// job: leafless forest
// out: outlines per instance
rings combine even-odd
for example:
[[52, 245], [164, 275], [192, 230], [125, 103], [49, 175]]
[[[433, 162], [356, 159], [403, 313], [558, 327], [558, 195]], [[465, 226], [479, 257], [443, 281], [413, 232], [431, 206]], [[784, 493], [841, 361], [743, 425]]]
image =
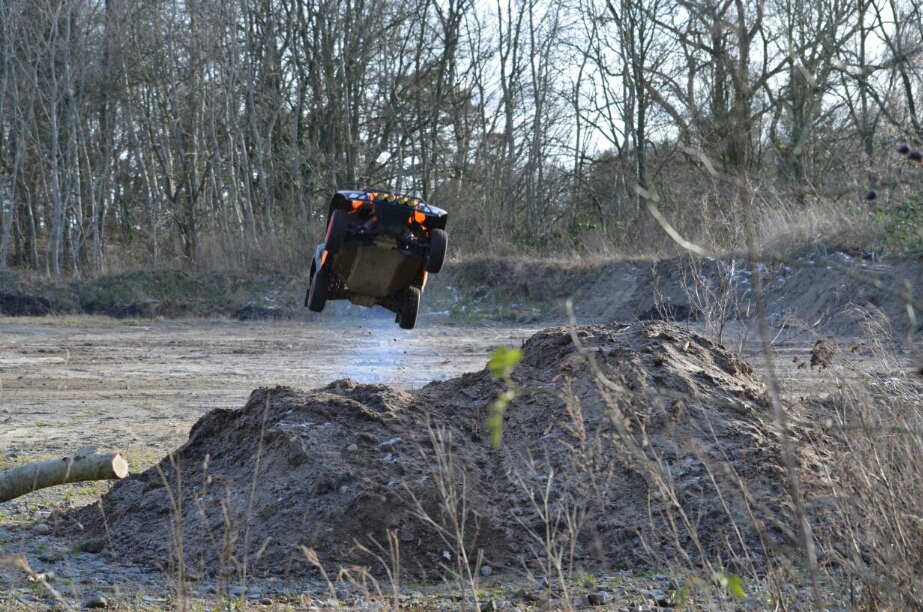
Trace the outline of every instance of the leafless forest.
[[335, 188], [375, 186], [417, 194], [449, 210], [454, 253], [640, 252], [670, 244], [639, 198], [637, 187], [658, 194], [661, 210], [687, 237], [733, 247], [741, 204], [752, 204], [761, 228], [815, 215], [862, 221], [910, 201], [922, 173], [894, 152], [902, 142], [914, 147], [923, 137], [919, 105], [923, 88], [923, 18], [920, 0], [486, 0], [2, 0], [0, 9], [0, 268], [24, 268], [54, 277], [95, 274], [116, 269], [169, 266], [298, 269], [323, 229], [325, 201]]

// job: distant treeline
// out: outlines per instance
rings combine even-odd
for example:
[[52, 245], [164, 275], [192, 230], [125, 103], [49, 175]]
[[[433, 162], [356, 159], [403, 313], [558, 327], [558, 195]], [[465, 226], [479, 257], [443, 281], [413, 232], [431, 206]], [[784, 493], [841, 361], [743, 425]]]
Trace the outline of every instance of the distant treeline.
[[454, 252], [657, 249], [666, 243], [636, 189], [656, 192], [666, 218], [693, 239], [731, 237], [742, 197], [756, 206], [808, 207], [819, 200], [854, 209], [869, 188], [889, 190], [902, 183], [896, 146], [923, 140], [923, 18], [920, 0], [487, 0], [2, 0], [0, 18], [0, 268], [21, 267], [55, 276], [94, 273], [117, 267], [178, 265], [259, 267], [281, 261], [295, 271], [323, 230], [325, 201], [336, 188], [370, 186], [418, 195], [447, 209]]

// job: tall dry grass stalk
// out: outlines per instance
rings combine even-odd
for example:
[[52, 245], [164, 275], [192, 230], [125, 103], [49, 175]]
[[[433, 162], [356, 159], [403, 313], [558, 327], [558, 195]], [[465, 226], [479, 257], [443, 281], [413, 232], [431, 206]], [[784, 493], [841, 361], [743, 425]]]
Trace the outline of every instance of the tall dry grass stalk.
[[478, 592], [483, 555], [480, 550], [471, 548], [471, 542], [476, 540], [479, 528], [479, 518], [471, 503], [471, 488], [475, 484], [470, 482], [466, 468], [455, 453], [451, 433], [446, 427], [434, 427], [427, 421], [427, 428], [431, 452], [420, 451], [433, 463], [432, 480], [439, 506], [435, 509], [429, 508], [409, 487], [405, 487], [412, 514], [423, 524], [430, 528], [446, 547], [446, 556], [442, 564], [458, 589], [463, 601], [467, 599], [468, 594], [473, 595], [475, 606], [479, 607]]
[[830, 460], [824, 463], [827, 494], [819, 505], [818, 512], [822, 517], [821, 547], [829, 562], [842, 568], [850, 577], [852, 602], [858, 609], [879, 610], [902, 609], [923, 610], [923, 438], [923, 380], [918, 373], [907, 370], [898, 344], [891, 341], [887, 322], [881, 313], [866, 312], [866, 341], [872, 352], [873, 369], [846, 366], [852, 371], [837, 372], [838, 391], [822, 404], [823, 450]]
[[839, 200], [819, 198], [807, 205], [772, 197], [760, 206], [755, 219], [756, 245], [759, 252], [774, 253], [782, 256], [814, 249], [818, 245], [832, 244], [836, 246], [871, 247], [878, 242], [869, 207], [857, 198]]

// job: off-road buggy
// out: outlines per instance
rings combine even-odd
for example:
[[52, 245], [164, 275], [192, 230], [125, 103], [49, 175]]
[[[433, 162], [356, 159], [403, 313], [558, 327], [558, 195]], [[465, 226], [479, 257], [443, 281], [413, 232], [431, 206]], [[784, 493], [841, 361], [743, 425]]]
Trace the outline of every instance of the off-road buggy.
[[379, 305], [396, 313], [396, 320], [403, 329], [412, 329], [415, 324], [422, 292], [429, 273], [438, 273], [442, 268], [447, 249], [446, 212], [415, 197], [379, 191], [343, 191], [336, 192], [329, 206], [325, 241], [316, 247], [305, 304], [311, 311], [321, 312], [328, 300], [346, 299], [355, 304], [365, 306]]

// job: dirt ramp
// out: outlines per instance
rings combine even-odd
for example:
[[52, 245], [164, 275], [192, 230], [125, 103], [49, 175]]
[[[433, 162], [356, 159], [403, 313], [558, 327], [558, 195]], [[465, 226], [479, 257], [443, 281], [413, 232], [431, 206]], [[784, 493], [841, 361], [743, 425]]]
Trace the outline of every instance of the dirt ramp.
[[[255, 390], [243, 410], [213, 410], [192, 428], [188, 442], [156, 468], [118, 483], [102, 500], [108, 525], [104, 526], [98, 507], [83, 508], [75, 516], [91, 535], [110, 537], [115, 553], [166, 567], [175, 566], [179, 513], [182, 517], [182, 545], [188, 566], [201, 575], [235, 574], [246, 564], [251, 575], [299, 575], [313, 571], [300, 547], [313, 548], [327, 567], [375, 563], [356, 544], [386, 543], [388, 530], [397, 534], [404, 572], [429, 580], [444, 577], [461, 547], [480, 552], [494, 569], [533, 567], [566, 548], [579, 564], [638, 565], [651, 560], [647, 547], [668, 556], [679, 546], [695, 548], [694, 555], [734, 556], [736, 547], [756, 545], [756, 537], [728, 546], [730, 524], [710, 481], [741, 479], [759, 499], [778, 499], [783, 487], [763, 401], [764, 390], [746, 363], [705, 339], [670, 323], [578, 327], [580, 351], [565, 328], [550, 328], [529, 339], [513, 376], [522, 390], [504, 414], [502, 447], [493, 449], [486, 427], [491, 401], [506, 387], [484, 371], [429, 385], [414, 393], [342, 379], [314, 392], [282, 388]], [[676, 509], [658, 491], [657, 478], [667, 479], [696, 523], [692, 530], [667, 526]], [[626, 392], [607, 390], [587, 361], [592, 353], [600, 372]], [[549, 508], [557, 525], [549, 548], [543, 518]], [[460, 543], [454, 536], [453, 517], [466, 519]], [[463, 500], [447, 496], [446, 489], [463, 493]]]
[[[310, 569], [300, 546], [314, 547], [331, 567], [359, 562], [367, 558], [350, 552], [356, 542], [387, 542], [386, 529], [402, 529], [405, 507], [399, 500], [409, 486], [424, 477], [425, 465], [415, 447], [426, 412], [405, 392], [382, 386], [361, 386], [344, 379], [321, 390], [306, 392], [285, 388], [255, 390], [243, 410], [216, 410], [203, 417], [191, 430], [188, 442], [158, 466], [164, 477], [155, 468], [132, 478], [110, 492], [104, 500], [113, 547], [120, 553], [165, 566], [174, 565], [178, 540], [176, 536], [177, 488], [182, 489], [182, 539], [187, 562], [198, 574], [238, 573], [245, 561], [255, 574], [300, 574]], [[85, 508], [78, 517], [94, 532], [100, 529], [99, 509]]]

